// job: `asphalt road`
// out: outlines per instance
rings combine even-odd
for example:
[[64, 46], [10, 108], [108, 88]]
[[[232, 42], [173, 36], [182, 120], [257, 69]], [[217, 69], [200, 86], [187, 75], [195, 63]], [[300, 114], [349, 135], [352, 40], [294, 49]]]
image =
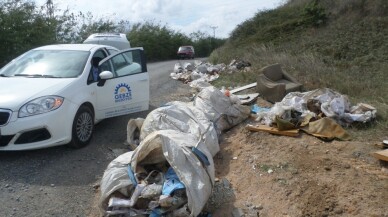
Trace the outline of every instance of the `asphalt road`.
[[150, 83], [151, 99], [149, 111], [103, 120], [95, 126], [95, 133], [91, 142], [87, 147], [80, 149], [71, 149], [65, 146], [61, 146], [45, 149], [31, 151], [9, 152], [0, 152], [0, 217], [15, 216], [19, 217], [30, 216], [42, 217], [47, 216], [90, 216], [91, 209], [95, 209], [96, 193], [94, 186], [98, 185], [106, 167], [115, 157], [112, 149], [123, 149], [127, 148], [124, 144], [126, 137], [126, 126], [129, 119], [140, 117], [145, 118], [150, 111], [169, 101], [176, 100], [185, 95], [188, 88], [180, 82], [172, 80], [169, 76], [178, 60], [168, 61], [148, 64], [148, 70], [150, 74]]

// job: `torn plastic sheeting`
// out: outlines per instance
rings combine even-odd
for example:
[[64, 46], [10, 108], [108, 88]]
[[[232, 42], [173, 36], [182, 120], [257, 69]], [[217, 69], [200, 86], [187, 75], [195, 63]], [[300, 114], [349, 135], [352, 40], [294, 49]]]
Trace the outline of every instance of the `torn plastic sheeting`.
[[[153, 132], [160, 130], [175, 130], [184, 133], [189, 133], [195, 136], [199, 139], [204, 133], [204, 143], [212, 155], [213, 156], [220, 150], [218, 140], [218, 134], [212, 123], [201, 110], [187, 103], [179, 102], [171, 102], [162, 107], [158, 108], [149, 113], [146, 118], [143, 124], [140, 135], [140, 141], [144, 140], [147, 136]], [[209, 127], [210, 126], [209, 130], [205, 130]]]
[[178, 189], [184, 189], [185, 187], [183, 183], [179, 180], [179, 178], [171, 166], [167, 171], [165, 175], [165, 181], [163, 185], [162, 192], [163, 195], [171, 195], [172, 193], [173, 192]]
[[205, 65], [200, 65], [196, 67], [196, 70], [200, 73], [204, 74], [207, 73], [207, 66]]
[[210, 162], [209, 166], [204, 167], [199, 160], [191, 150], [191, 149], [197, 142], [197, 137], [193, 135], [173, 130], [162, 130], [154, 132], [145, 138], [134, 152], [131, 164], [132, 169], [136, 172], [137, 165], [146, 165], [160, 163], [167, 161], [175, 171], [182, 183], [184, 183], [188, 200], [188, 206], [191, 212], [190, 216], [197, 216], [201, 211], [210, 196], [214, 182], [215, 171], [213, 159], [211, 153], [204, 144], [200, 144], [198, 147], [208, 158]]
[[244, 120], [249, 117], [250, 113], [250, 107], [248, 106], [237, 104], [233, 104], [231, 98], [224, 95], [224, 93], [216, 88], [212, 86], [203, 89], [197, 96], [194, 101], [194, 106], [200, 110], [203, 111], [207, 118], [216, 124], [217, 129], [221, 131], [227, 130], [236, 125], [240, 123]]
[[190, 84], [189, 83], [190, 87], [194, 88], [199, 92], [205, 88], [208, 87], [212, 86], [212, 85], [204, 80], [200, 79], [196, 79], [198, 80], [193, 80]]
[[256, 114], [262, 112], [267, 112], [271, 109], [270, 108], [260, 107], [257, 105], [255, 104], [251, 106], [251, 112]]
[[[359, 121], [366, 122], [370, 121], [376, 117], [376, 109], [373, 107], [366, 104], [363, 108], [358, 110], [351, 106], [347, 96], [339, 94], [339, 93], [328, 88], [321, 89], [318, 89], [302, 93], [296, 92], [292, 92], [286, 95], [281, 102], [275, 104], [268, 113], [259, 113], [256, 120], [270, 126], [275, 120], [275, 116], [282, 116], [287, 110], [294, 110], [302, 113], [302, 117], [303, 117], [309, 114], [314, 114], [314, 118], [317, 114], [316, 112], [322, 112], [325, 116], [330, 117], [336, 120], [340, 123], [351, 123], [355, 121]], [[318, 103], [313, 103], [313, 108], [309, 103], [315, 101]], [[351, 113], [357, 110], [357, 115]], [[314, 109], [314, 112], [308, 109]], [[360, 116], [361, 111], [363, 112]]]
[[194, 65], [188, 62], [184, 63], [184, 69], [188, 71], [193, 71], [195, 69]]
[[109, 163], [109, 164], [105, 170], [101, 181], [100, 188], [101, 192], [100, 201], [100, 206], [101, 210], [105, 211], [107, 209], [109, 200], [111, 195], [116, 192], [120, 192], [123, 196], [130, 197], [130, 190], [134, 188], [134, 184], [131, 180], [128, 174], [128, 165], [132, 157], [133, 152], [128, 152], [121, 155]]
[[182, 73], [183, 72], [183, 68], [180, 63], [176, 63], [174, 66], [174, 73]]

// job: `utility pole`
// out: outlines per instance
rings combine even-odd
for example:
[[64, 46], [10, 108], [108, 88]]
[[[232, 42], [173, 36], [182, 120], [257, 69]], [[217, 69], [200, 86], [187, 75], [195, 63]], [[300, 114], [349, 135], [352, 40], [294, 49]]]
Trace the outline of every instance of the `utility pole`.
[[54, 18], [54, 8], [53, 1], [51, 0], [47, 0], [46, 2], [47, 12], [50, 19]]
[[209, 27], [213, 29], [213, 38], [215, 38], [215, 29], [219, 28], [217, 27], [219, 26], [211, 26]]

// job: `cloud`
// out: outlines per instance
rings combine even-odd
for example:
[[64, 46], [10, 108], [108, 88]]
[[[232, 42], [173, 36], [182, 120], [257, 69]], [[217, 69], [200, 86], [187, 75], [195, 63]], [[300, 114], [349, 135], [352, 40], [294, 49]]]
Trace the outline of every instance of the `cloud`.
[[[131, 23], [142, 22], [146, 20], [151, 20], [165, 24], [177, 31], [184, 33], [188, 35], [193, 32], [201, 31], [213, 36], [213, 31], [210, 27], [216, 27], [216, 37], [228, 37], [230, 32], [239, 24], [255, 15], [260, 10], [271, 9], [284, 3], [284, 0], [246, 0], [242, 1], [230, 0], [199, 0], [195, 1], [175, 0], [81, 0], [75, 0], [71, 1], [63, 0], [53, 0], [54, 4], [58, 7], [62, 9], [68, 8], [73, 11], [91, 12], [97, 18], [107, 18], [115, 20], [125, 20]], [[36, 0], [38, 5], [42, 5], [47, 0]]]

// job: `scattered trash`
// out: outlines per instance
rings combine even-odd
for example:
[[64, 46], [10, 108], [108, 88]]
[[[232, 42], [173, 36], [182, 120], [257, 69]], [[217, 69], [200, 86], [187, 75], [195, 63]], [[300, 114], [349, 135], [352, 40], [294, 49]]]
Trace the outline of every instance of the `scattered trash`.
[[383, 140], [383, 145], [386, 147], [388, 147], [388, 140]]
[[127, 143], [132, 144], [134, 150], [120, 155], [110, 163], [104, 173], [101, 183], [101, 191], [100, 206], [105, 215], [110, 216], [118, 215], [133, 216], [141, 215], [156, 216], [197, 216], [201, 213], [211, 194], [215, 182], [213, 157], [219, 150], [218, 137], [223, 130], [230, 129], [250, 116], [250, 106], [241, 105], [238, 97], [232, 94], [225, 96], [224, 92], [212, 86], [202, 88], [192, 103], [170, 102], [150, 112], [145, 119], [130, 120], [127, 125]]
[[[336, 138], [342, 140], [350, 140], [350, 135], [341, 126], [347, 126], [354, 122], [360, 122], [365, 123], [373, 120], [376, 116], [376, 109], [372, 106], [368, 105], [364, 103], [360, 103], [355, 106], [351, 106], [347, 96], [338, 93], [328, 88], [324, 88], [302, 93], [296, 92], [292, 92], [286, 95], [281, 102], [275, 103], [273, 107], [268, 111], [261, 111], [256, 114], [256, 121], [267, 126], [277, 126], [281, 131], [287, 124], [293, 124], [293, 128], [298, 129], [302, 129], [306, 132], [323, 139], [330, 140]], [[323, 124], [325, 127], [318, 127]], [[315, 122], [318, 120], [322, 120], [319, 122]]]
[[308, 123], [310, 124], [305, 127], [300, 129], [307, 133], [323, 139], [326, 140], [332, 140], [336, 138], [336, 139], [343, 140], [350, 140], [351, 136], [338, 124], [332, 119], [331, 119], [327, 117], [321, 119]]
[[194, 65], [190, 63], [186, 62], [182, 66], [180, 62], [176, 63], [174, 67], [173, 71], [170, 75], [170, 77], [176, 80], [179, 80], [185, 83], [190, 83], [196, 80], [199, 80], [203, 82], [210, 82], [215, 80], [219, 78], [219, 74], [225, 72], [229, 73], [233, 73], [239, 71], [250, 71], [251, 63], [241, 60], [233, 60], [228, 66], [221, 64], [213, 65], [209, 63], [205, 63], [200, 61], [195, 61]]
[[239, 99], [242, 105], [246, 105], [250, 104], [256, 100], [259, 96], [259, 93], [254, 93], [252, 94], [236, 95]]
[[251, 106], [251, 112], [255, 114], [262, 112], [266, 112], [270, 111], [270, 108], [266, 108], [260, 107], [256, 104], [255, 104]]
[[257, 83], [256, 82], [251, 84], [250, 84], [234, 89], [229, 92], [234, 93], [236, 93], [241, 91], [244, 90], [251, 88], [256, 87]]

